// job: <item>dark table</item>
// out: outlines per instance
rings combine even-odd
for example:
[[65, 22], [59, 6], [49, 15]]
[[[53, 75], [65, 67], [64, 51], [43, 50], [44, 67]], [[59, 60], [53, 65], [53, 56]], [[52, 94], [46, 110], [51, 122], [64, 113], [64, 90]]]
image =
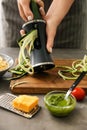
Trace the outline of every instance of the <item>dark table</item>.
[[[51, 115], [45, 107], [44, 104], [44, 100], [43, 102], [44, 95], [37, 95], [40, 99], [39, 106], [40, 104], [41, 108], [40, 112], [33, 117], [34, 118], [28, 119], [23, 117], [15, 114], [6, 110], [0, 108], [0, 130], [36, 130], [34, 129], [39, 130], [87, 130], [87, 97], [81, 102], [77, 102], [76, 108], [69, 116], [61, 118], [58, 118]], [[60, 58], [64, 59], [67, 58], [67, 59], [71, 58], [75, 59], [76, 58], [83, 58], [84, 54], [87, 54], [87, 50], [71, 49], [55, 49], [54, 51], [53, 49], [52, 57], [55, 58]], [[4, 49], [0, 49], [0, 53], [2, 52], [9, 55], [9, 56], [13, 57], [13, 59], [17, 58], [19, 50], [18, 48], [2, 48]], [[1, 95], [8, 92], [11, 93], [9, 86], [10, 82], [8, 81], [0, 80], [0, 95]]]

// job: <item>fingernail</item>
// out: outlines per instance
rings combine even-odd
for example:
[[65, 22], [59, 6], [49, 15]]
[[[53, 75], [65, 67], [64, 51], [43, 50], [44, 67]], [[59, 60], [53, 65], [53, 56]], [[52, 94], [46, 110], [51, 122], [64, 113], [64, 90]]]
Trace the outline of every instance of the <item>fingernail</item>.
[[44, 11], [43, 7], [40, 7], [40, 10], [43, 11]]
[[32, 16], [28, 16], [27, 20], [28, 18], [28, 22], [29, 21], [33, 19]]
[[49, 51], [51, 54], [52, 52], [52, 48], [50, 46]]
[[40, 7], [40, 11], [41, 11], [44, 16], [45, 14], [45, 12], [43, 7]]

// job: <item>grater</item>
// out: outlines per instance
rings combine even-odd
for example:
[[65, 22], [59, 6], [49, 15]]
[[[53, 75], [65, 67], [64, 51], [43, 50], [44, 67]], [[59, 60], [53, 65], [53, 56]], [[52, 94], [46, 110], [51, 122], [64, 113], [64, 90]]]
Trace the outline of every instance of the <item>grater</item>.
[[23, 112], [18, 110], [14, 108], [13, 107], [11, 103], [13, 99], [14, 100], [17, 96], [14, 95], [9, 93], [6, 93], [0, 96], [0, 107], [10, 111], [24, 117], [29, 118], [31, 118], [42, 108], [38, 105], [34, 108], [28, 113]]

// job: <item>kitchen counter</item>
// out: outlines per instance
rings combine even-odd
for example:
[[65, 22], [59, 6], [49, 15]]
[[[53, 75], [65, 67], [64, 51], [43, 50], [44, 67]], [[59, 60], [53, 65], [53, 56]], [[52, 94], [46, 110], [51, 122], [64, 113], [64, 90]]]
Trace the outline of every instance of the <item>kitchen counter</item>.
[[[40, 112], [36, 114], [33, 118], [29, 119], [23, 117], [8, 111], [1, 108], [0, 109], [0, 130], [33, 130], [37, 129], [35, 130], [86, 130], [87, 128], [87, 95], [84, 100], [85, 101], [79, 102], [77, 102], [76, 107], [76, 108], [69, 116], [60, 118], [55, 117], [51, 115], [45, 107], [43, 99], [44, 97], [44, 95], [37, 95], [40, 99], [39, 104], [41, 107], [41, 108]], [[87, 54], [87, 50], [71, 49], [55, 49], [54, 51], [53, 49], [52, 57], [55, 58], [69, 59], [73, 58], [74, 59], [79, 58], [83, 58], [84, 55]], [[17, 58], [19, 50], [18, 48], [2, 48], [4, 49], [0, 49], [0, 54], [1, 52], [7, 54], [13, 58], [13, 59]], [[9, 86], [10, 82], [8, 81], [0, 80], [0, 95], [1, 95], [8, 92], [9, 93], [11, 93]], [[8, 76], [8, 72], [6, 75]]]

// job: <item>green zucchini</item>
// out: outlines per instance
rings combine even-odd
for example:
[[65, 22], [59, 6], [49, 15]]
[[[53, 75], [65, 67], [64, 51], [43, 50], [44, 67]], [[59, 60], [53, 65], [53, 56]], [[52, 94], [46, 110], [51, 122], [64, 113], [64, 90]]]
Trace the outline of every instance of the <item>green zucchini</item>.
[[30, 5], [30, 7], [34, 15], [34, 20], [41, 19], [42, 19], [42, 17], [40, 13], [39, 8], [36, 2], [36, 0], [31, 0]]

